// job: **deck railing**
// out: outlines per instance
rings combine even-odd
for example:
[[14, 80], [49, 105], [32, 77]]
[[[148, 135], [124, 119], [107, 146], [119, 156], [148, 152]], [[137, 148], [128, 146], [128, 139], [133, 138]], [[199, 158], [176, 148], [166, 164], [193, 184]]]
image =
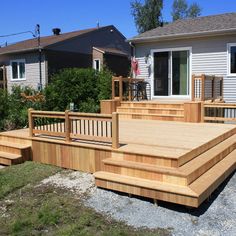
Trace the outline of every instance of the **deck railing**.
[[208, 75], [201, 74], [203, 75], [193, 75], [192, 78], [192, 100], [195, 101], [207, 101], [205, 100], [213, 101], [217, 101], [215, 100], [221, 101], [223, 98], [223, 77], [220, 77]]
[[203, 116], [204, 118], [204, 122], [223, 123], [236, 123], [236, 104], [224, 103], [205, 103], [203, 112], [204, 112]]
[[[112, 99], [122, 101], [126, 100], [127, 101], [137, 100], [144, 99], [150, 99], [151, 97], [151, 89], [149, 83], [143, 81], [145, 80], [143, 79], [130, 78], [118, 77], [113, 77], [112, 80]], [[138, 84], [137, 82], [144, 82], [139, 85], [141, 86], [139, 87], [137, 86]], [[138, 89], [140, 88], [140, 92]]]
[[29, 117], [29, 133], [30, 137], [37, 136], [42, 137], [61, 138], [68, 142], [73, 142], [81, 140], [93, 141], [98, 143], [105, 142], [112, 143], [112, 148], [119, 148], [119, 129], [118, 114], [114, 113], [111, 115], [96, 114], [88, 113], [80, 113], [67, 111], [63, 112], [39, 111], [29, 109], [28, 115]]

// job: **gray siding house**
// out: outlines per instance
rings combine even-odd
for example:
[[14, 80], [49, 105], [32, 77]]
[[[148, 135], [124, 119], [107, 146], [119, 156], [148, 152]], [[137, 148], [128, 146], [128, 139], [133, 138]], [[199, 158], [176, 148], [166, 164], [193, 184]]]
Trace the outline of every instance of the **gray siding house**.
[[[16, 85], [29, 86], [37, 89], [40, 84], [40, 69], [39, 62], [41, 61], [41, 78], [42, 86], [45, 86], [49, 81], [52, 74], [63, 68], [77, 67], [82, 68], [92, 67], [99, 70], [103, 67], [102, 66], [93, 53], [94, 47], [98, 47], [105, 48], [108, 53], [112, 51], [112, 60], [115, 60], [116, 66], [111, 68], [114, 74], [125, 76], [128, 72], [130, 53], [130, 47], [125, 38], [113, 25], [82, 30], [61, 34], [59, 29], [54, 29], [54, 34], [46, 37], [41, 37], [40, 48], [36, 38], [19, 42], [8, 46], [0, 48], [0, 66], [6, 70], [1, 73], [5, 73], [6, 77], [8, 90], [11, 91], [12, 86]], [[39, 48], [41, 51], [41, 60], [39, 54]], [[120, 72], [120, 67], [125, 68]], [[124, 62], [127, 67], [124, 67]]]
[[150, 83], [152, 92], [151, 93], [152, 99], [191, 99], [191, 79], [193, 74], [202, 74], [219, 76], [223, 76], [223, 97], [226, 102], [236, 102], [236, 13], [230, 13], [218, 15], [199, 17], [194, 19], [178, 20], [174, 22], [143, 33], [129, 40], [132, 44], [135, 50], [135, 56], [139, 64], [140, 73], [136, 78], [144, 78]]

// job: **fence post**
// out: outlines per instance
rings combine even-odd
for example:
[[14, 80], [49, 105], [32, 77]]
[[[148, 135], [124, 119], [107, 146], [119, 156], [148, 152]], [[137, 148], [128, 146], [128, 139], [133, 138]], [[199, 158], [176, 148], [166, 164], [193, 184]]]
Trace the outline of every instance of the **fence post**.
[[29, 131], [29, 136], [32, 137], [34, 136], [33, 132], [34, 126], [34, 120], [32, 116], [32, 112], [33, 110], [34, 109], [30, 108], [28, 110], [28, 117]]
[[66, 142], [70, 142], [71, 138], [70, 140], [71, 126], [69, 118], [69, 112], [71, 111], [67, 110], [65, 112], [65, 138]]
[[113, 114], [112, 112], [112, 148], [116, 149], [119, 148], [119, 120], [118, 113], [114, 112]]

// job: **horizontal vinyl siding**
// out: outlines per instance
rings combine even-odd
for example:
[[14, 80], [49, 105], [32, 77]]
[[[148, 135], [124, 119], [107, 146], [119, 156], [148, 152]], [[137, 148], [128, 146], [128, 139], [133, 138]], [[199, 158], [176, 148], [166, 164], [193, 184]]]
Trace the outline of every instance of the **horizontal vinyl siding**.
[[[24, 86], [28, 86], [37, 89], [39, 81], [40, 81], [39, 70], [39, 63], [38, 56], [35, 52], [31, 54], [26, 54], [14, 56], [10, 56], [8, 59], [7, 70], [7, 77], [8, 91], [11, 91], [13, 86], [18, 86], [16, 85]], [[18, 59], [25, 59], [25, 70], [26, 80], [20, 81], [16, 81], [12, 80], [11, 75], [11, 68], [10, 61], [12, 60], [16, 60]], [[42, 61], [41, 65], [42, 71], [42, 83], [44, 87], [46, 83], [45, 78], [45, 67], [44, 56], [42, 56]]]
[[[141, 44], [136, 44], [136, 57], [139, 61], [139, 67], [141, 71], [141, 75], [138, 77], [143, 77], [150, 80], [151, 73], [152, 72], [148, 73], [148, 69], [145, 63], [145, 56], [150, 55], [150, 51], [154, 49], [158, 50], [163, 49], [187, 47], [192, 47], [192, 74], [202, 74], [222, 76], [224, 77], [224, 99], [228, 102], [236, 102], [236, 77], [227, 77], [227, 43], [236, 43], [236, 35], [230, 35], [228, 36], [222, 36], [207, 38], [203, 38], [184, 40], [179, 40], [162, 42]], [[211, 91], [209, 90], [207, 94]]]

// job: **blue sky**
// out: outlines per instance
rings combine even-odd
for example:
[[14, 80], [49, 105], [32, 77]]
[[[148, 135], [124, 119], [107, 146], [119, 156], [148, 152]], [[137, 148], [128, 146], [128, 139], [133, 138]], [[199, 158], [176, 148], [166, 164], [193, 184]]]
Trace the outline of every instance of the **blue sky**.
[[[50, 35], [52, 28], [57, 27], [61, 28], [62, 32], [66, 32], [81, 29], [95, 27], [98, 20], [101, 26], [113, 24], [128, 38], [137, 34], [133, 18], [130, 12], [130, 0], [20, 0], [12, 0], [10, 1], [1, 1], [1, 9], [0, 20], [1, 24], [0, 31], [0, 35], [2, 35], [19, 32], [30, 30], [33, 31], [38, 22], [41, 26], [41, 35]], [[195, 0], [203, 8], [202, 15], [218, 14], [228, 12], [236, 12], [236, 0], [227, 0], [223, 1], [219, 0]], [[174, 0], [164, 0], [163, 18], [167, 21], [171, 21], [171, 7]], [[26, 35], [7, 38], [0, 38], [0, 44], [4, 44], [6, 40], [10, 43], [29, 38], [31, 38], [30, 34]], [[189, 0], [188, 2], [190, 3], [195, 1]]]

